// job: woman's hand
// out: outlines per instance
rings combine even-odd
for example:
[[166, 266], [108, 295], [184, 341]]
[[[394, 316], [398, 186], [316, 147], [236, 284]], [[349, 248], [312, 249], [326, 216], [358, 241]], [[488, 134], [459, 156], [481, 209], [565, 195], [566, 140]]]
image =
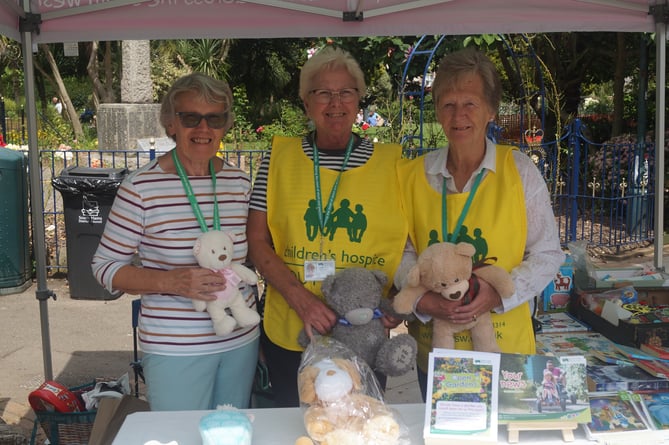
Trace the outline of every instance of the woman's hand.
[[420, 300], [416, 308], [417, 312], [431, 316], [435, 318], [443, 319], [456, 324], [464, 324], [469, 323], [474, 320], [481, 314], [488, 312], [501, 305], [501, 298], [497, 292], [490, 284], [483, 280], [479, 279], [480, 288], [478, 293], [474, 299], [468, 305], [462, 305], [462, 301], [451, 301], [447, 300], [439, 294], [432, 292], [426, 293]]
[[194, 267], [196, 268], [181, 268], [170, 270], [164, 284], [166, 293], [172, 293], [193, 299], [211, 301], [216, 299], [215, 293], [225, 290], [226, 286], [226, 281], [223, 276], [211, 270], [204, 268]]
[[403, 319], [399, 318], [393, 316], [388, 314], [384, 314], [381, 319], [384, 328], [388, 329], [392, 329], [396, 327], [400, 324], [402, 323]]
[[321, 300], [306, 289], [298, 300], [291, 299], [294, 303], [291, 305], [303, 322], [306, 335], [311, 340], [313, 337], [314, 328], [319, 334], [324, 335], [330, 332], [337, 322], [337, 316], [334, 311], [330, 308]]

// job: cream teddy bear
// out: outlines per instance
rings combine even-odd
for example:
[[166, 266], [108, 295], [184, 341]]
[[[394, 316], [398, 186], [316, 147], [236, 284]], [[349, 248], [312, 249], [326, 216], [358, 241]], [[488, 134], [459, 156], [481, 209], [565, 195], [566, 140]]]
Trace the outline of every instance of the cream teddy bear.
[[[364, 385], [354, 362], [341, 358], [325, 358], [305, 367], [298, 373], [298, 386], [301, 405], [306, 406], [304, 413], [305, 427], [310, 438], [320, 445], [397, 445], [400, 440], [400, 426], [392, 412], [382, 401], [364, 393], [363, 389]], [[297, 443], [307, 444], [306, 438], [300, 438]]]
[[[198, 263], [201, 267], [209, 269], [218, 273], [226, 278], [226, 290], [216, 293], [217, 299], [212, 301], [193, 300], [194, 309], [200, 312], [207, 311], [211, 317], [216, 334], [220, 336], [226, 335], [233, 331], [236, 326], [244, 327], [256, 325], [261, 321], [258, 313], [248, 306], [238, 287], [238, 283], [245, 282], [251, 284], [256, 284], [258, 280], [256, 273], [243, 265], [232, 262], [234, 243], [233, 235], [220, 231], [209, 231], [199, 236], [193, 248], [193, 253]], [[232, 316], [227, 313], [228, 309]]]
[[[446, 299], [453, 301], [459, 300], [464, 304], [468, 304], [476, 295], [477, 277], [483, 279], [496, 289], [502, 298], [510, 297], [514, 292], [514, 285], [509, 273], [502, 268], [492, 265], [484, 265], [472, 271], [472, 258], [476, 251], [474, 245], [463, 242], [455, 244], [446, 242], [431, 244], [419, 255], [417, 263], [409, 270], [406, 284], [394, 298], [393, 307], [399, 313], [412, 313], [416, 299], [428, 291], [440, 294]], [[490, 313], [486, 312], [475, 317], [469, 324], [454, 324], [444, 319], [433, 319], [433, 347], [451, 349], [455, 347], [455, 334], [465, 330], [470, 330], [474, 349], [480, 351], [501, 352], [497, 343]]]

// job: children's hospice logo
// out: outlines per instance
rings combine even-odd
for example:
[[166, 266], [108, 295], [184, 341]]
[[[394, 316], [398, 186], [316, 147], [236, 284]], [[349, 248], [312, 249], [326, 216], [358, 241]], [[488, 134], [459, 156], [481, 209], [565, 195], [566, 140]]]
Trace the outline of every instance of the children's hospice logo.
[[[468, 226], [462, 225], [456, 240], [451, 242], [457, 243], [464, 242], [471, 244], [475, 247], [476, 252], [472, 258], [472, 263], [477, 263], [484, 260], [487, 256], [488, 252], [488, 245], [486, 239], [483, 237], [481, 228], [475, 228], [471, 237], [468, 233], [469, 231]], [[429, 237], [428, 246], [442, 241], [439, 237], [439, 233], [437, 229], [433, 229], [429, 231]], [[448, 233], [448, 238], [451, 239], [453, 235]]]
[[[350, 241], [360, 243], [367, 228], [367, 218], [363, 211], [364, 209], [362, 204], [356, 204], [353, 211], [349, 199], [343, 198], [339, 203], [339, 207], [335, 209], [325, 223], [322, 235], [332, 241], [337, 233], [338, 229], [344, 229]], [[304, 217], [307, 239], [311, 241], [315, 240], [319, 232], [320, 223], [319, 210], [315, 199], [310, 199]]]

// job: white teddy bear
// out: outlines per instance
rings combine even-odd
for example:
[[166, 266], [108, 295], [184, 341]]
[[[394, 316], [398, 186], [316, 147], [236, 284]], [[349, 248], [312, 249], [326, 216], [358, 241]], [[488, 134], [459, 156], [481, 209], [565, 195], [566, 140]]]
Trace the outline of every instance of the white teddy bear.
[[[198, 237], [193, 248], [193, 253], [198, 263], [201, 267], [209, 269], [218, 273], [226, 278], [226, 289], [216, 293], [217, 299], [211, 301], [193, 300], [194, 309], [200, 312], [207, 311], [211, 317], [216, 334], [220, 336], [226, 335], [233, 331], [236, 326], [245, 327], [259, 324], [260, 316], [256, 311], [248, 307], [238, 287], [239, 282], [245, 282], [251, 284], [256, 284], [258, 280], [256, 273], [248, 268], [240, 264], [232, 263], [234, 243], [234, 235], [220, 231], [209, 231]], [[231, 317], [226, 309], [230, 309]]]

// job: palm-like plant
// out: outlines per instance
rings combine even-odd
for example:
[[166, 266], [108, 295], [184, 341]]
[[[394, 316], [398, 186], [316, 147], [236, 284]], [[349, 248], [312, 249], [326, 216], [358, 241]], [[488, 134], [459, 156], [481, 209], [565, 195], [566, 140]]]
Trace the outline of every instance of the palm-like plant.
[[213, 77], [222, 79], [227, 78], [228, 66], [226, 60], [230, 45], [229, 40], [225, 39], [199, 39], [195, 40], [178, 40], [176, 47], [178, 57], [194, 71], [202, 72]]

